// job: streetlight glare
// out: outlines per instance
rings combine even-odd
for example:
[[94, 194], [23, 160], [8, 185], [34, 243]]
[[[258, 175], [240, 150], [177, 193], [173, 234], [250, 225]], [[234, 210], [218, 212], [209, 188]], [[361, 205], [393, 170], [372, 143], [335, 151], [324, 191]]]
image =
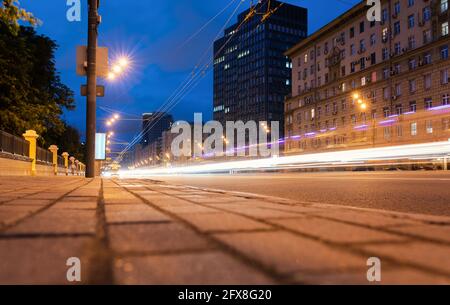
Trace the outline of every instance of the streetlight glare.
[[123, 57], [119, 59], [119, 65], [122, 67], [127, 67], [129, 65], [129, 61], [128, 58], [124, 57]]

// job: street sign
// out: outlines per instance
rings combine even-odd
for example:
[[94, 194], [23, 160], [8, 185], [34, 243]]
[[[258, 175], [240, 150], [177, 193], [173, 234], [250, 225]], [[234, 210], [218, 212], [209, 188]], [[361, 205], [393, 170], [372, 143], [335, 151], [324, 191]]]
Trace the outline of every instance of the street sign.
[[106, 160], [106, 153], [107, 135], [104, 133], [96, 133], [95, 140], [95, 160], [98, 161], [102, 161]]
[[[104, 47], [98, 47], [96, 53], [97, 61], [96, 59], [97, 66], [96, 71], [97, 69], [97, 77], [107, 78], [109, 73], [108, 56], [108, 48]], [[76, 71], [77, 75], [82, 76], [86, 76], [87, 68], [87, 46], [78, 46], [76, 54]]]
[[[96, 89], [96, 93], [97, 97], [104, 97], [105, 95], [105, 87], [103, 86], [97, 86]], [[86, 85], [82, 85], [81, 88], [81, 96], [87, 96], [87, 87]]]

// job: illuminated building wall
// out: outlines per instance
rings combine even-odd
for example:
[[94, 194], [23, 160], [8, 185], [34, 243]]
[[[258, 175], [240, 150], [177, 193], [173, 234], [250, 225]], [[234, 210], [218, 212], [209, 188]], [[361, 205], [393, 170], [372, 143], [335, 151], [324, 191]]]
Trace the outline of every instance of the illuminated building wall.
[[377, 146], [397, 145], [444, 140], [450, 138], [450, 97], [448, 48], [449, 44], [448, 25], [450, 15], [447, 0], [382, 0], [382, 22], [369, 22], [366, 16], [368, 8], [363, 1], [289, 50], [287, 54], [292, 60], [292, 93], [285, 102], [286, 153], [320, 151]]

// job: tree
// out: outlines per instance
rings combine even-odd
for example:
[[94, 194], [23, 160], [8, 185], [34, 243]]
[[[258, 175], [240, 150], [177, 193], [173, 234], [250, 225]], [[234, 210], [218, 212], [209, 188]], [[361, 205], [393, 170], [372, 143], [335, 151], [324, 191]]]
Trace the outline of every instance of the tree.
[[0, 21], [0, 129], [15, 134], [20, 134], [28, 129], [34, 129], [42, 136], [41, 144], [48, 144], [47, 140], [53, 137], [62, 135], [65, 127], [61, 117], [64, 109], [74, 109], [74, 93], [60, 81], [60, 77], [55, 68], [54, 53], [57, 47], [56, 43], [48, 37], [41, 35], [37, 35], [34, 29], [30, 27], [20, 27], [19, 32], [15, 35], [9, 31], [7, 25]]
[[19, 21], [27, 22], [33, 26], [40, 23], [32, 14], [19, 7], [18, 0], [0, 0], [0, 125], [0, 129], [19, 136], [28, 129], [33, 129], [41, 136], [38, 140], [40, 145], [45, 147], [54, 144], [58, 145], [62, 151], [67, 151], [82, 161], [84, 155], [78, 131], [64, 122], [61, 117], [64, 110], [73, 110], [75, 107], [73, 91], [61, 82], [59, 74], [56, 70], [54, 54], [57, 48], [55, 41], [43, 35], [38, 35], [33, 27], [20, 26]]
[[32, 13], [28, 12], [24, 9], [20, 8], [18, 0], [2, 0], [0, 4], [0, 20], [7, 26], [11, 33], [17, 34], [19, 30], [19, 21], [27, 22], [31, 25], [34, 26], [40, 23], [38, 19], [34, 17]]

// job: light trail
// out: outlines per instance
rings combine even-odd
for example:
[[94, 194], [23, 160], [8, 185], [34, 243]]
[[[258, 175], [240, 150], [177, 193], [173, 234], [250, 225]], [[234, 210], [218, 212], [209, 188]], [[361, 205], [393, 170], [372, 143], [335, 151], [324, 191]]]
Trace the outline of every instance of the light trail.
[[334, 167], [336, 166], [362, 164], [369, 161], [438, 159], [450, 156], [450, 139], [449, 141], [435, 142], [419, 144], [397, 146], [374, 148], [321, 153], [269, 158], [243, 161], [235, 161], [176, 167], [131, 170], [118, 172], [121, 177], [142, 177], [156, 175], [202, 174], [207, 173], [224, 173], [236, 171], [267, 170], [273, 170], [286, 168], [319, 166], [326, 167]]

